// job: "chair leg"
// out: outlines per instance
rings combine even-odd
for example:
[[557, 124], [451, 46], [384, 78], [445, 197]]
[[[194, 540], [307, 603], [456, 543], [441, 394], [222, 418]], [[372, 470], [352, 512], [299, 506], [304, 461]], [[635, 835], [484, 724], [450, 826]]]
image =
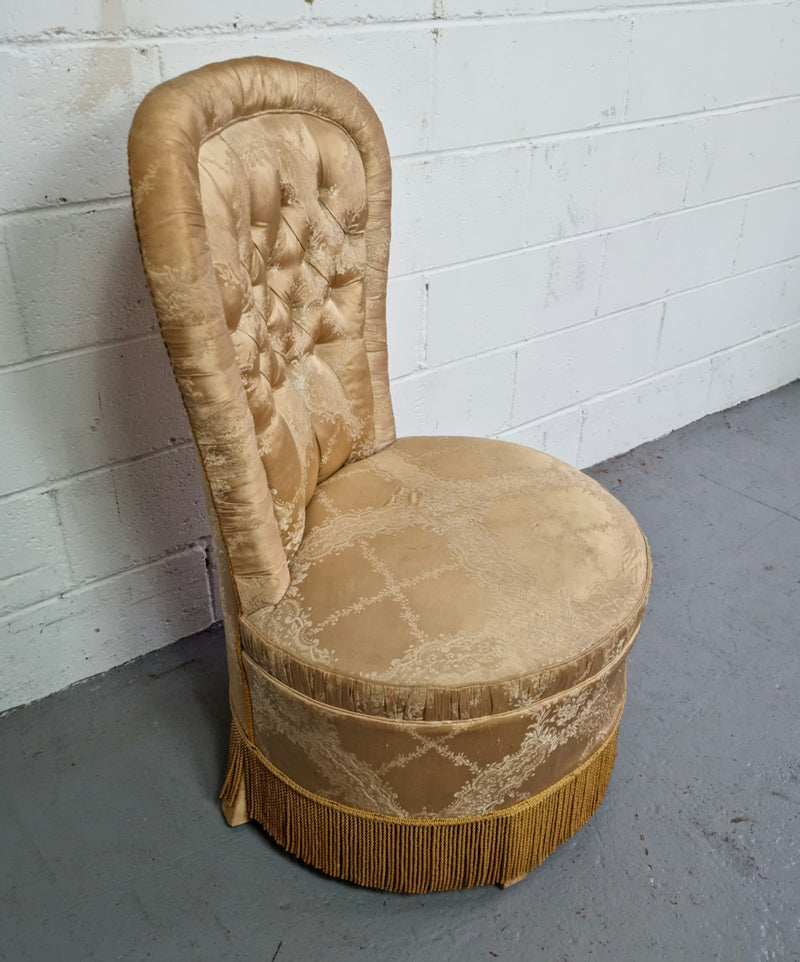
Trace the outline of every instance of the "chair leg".
[[525, 872], [511, 879], [506, 880], [502, 882], [498, 883], [499, 887], [504, 890], [516, 884], [526, 878], [529, 872]]
[[245, 823], [250, 820], [247, 808], [246, 792], [245, 787], [245, 779], [242, 777], [234, 801], [229, 803], [227, 800], [223, 799], [221, 805], [224, 816], [229, 826], [234, 827]]

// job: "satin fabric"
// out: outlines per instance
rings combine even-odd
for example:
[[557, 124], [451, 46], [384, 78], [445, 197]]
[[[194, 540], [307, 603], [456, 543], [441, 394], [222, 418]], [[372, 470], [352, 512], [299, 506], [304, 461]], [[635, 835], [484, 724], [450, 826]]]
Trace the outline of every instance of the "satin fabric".
[[[260, 758], [313, 797], [392, 818], [438, 816], [471, 819], [541, 793], [604, 751], [618, 723], [625, 696], [625, 660], [640, 626], [652, 576], [646, 539], [627, 510], [590, 479], [554, 458], [505, 442], [460, 438], [395, 438], [386, 359], [385, 298], [389, 247], [390, 165], [382, 128], [370, 105], [350, 83], [317, 68], [260, 57], [207, 66], [155, 88], [137, 111], [129, 142], [132, 195], [142, 254], [163, 334], [199, 451], [206, 487], [223, 604], [235, 729]], [[266, 812], [273, 803], [244, 785], [241, 751], [232, 755], [231, 794]]]
[[386, 271], [389, 251], [390, 162], [381, 126], [370, 105], [351, 84], [325, 71], [283, 61], [248, 58], [203, 68], [158, 86], [139, 106], [128, 142], [134, 211], [144, 263], [163, 334], [198, 447], [241, 609], [246, 612], [280, 599], [289, 584], [288, 560], [302, 540], [304, 509], [318, 482], [347, 461], [364, 457], [395, 439], [388, 385], [385, 324]]

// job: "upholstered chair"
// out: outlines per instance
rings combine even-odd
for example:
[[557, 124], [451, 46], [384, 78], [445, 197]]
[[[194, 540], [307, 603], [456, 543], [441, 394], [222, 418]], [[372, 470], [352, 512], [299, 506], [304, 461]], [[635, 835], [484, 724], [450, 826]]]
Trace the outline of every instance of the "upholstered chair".
[[288, 852], [333, 876], [388, 890], [418, 892], [518, 880], [588, 820], [603, 797], [612, 768], [626, 689], [626, 661], [645, 609], [652, 572], [646, 540], [630, 513], [592, 479], [553, 457], [509, 442], [463, 437], [396, 437], [387, 374], [385, 299], [390, 229], [390, 161], [381, 124], [365, 98], [348, 82], [318, 68], [271, 59], [251, 58], [206, 66], [163, 84], [144, 98], [128, 142], [133, 202], [141, 249], [162, 332], [197, 446], [206, 487], [224, 614], [232, 716], [229, 767], [220, 798], [231, 826], [254, 819]]

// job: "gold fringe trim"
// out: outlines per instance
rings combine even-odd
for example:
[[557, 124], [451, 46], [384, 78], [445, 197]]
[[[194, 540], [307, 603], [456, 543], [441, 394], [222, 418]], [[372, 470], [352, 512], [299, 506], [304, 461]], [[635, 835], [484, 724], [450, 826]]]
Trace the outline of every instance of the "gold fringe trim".
[[619, 721], [600, 748], [577, 768], [544, 791], [514, 805], [490, 813], [464, 818], [405, 818], [366, 811], [338, 803], [303, 789], [273, 766], [246, 737], [234, 717], [232, 725], [227, 776], [220, 795], [224, 806], [232, 810], [243, 791], [249, 817], [258, 821], [277, 843], [301, 860], [330, 875], [361, 885], [395, 892], [420, 893], [490, 884], [506, 884], [528, 873], [587, 822], [602, 801], [614, 765]]

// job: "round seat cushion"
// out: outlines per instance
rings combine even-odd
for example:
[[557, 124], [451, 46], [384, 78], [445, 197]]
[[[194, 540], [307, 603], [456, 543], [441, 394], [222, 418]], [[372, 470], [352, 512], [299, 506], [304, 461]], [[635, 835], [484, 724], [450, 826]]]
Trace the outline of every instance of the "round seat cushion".
[[305, 537], [290, 564], [291, 584], [282, 600], [241, 618], [243, 649], [262, 669], [300, 694], [336, 708], [387, 718], [429, 721], [478, 718], [521, 709], [586, 681], [624, 654], [638, 631], [650, 587], [651, 565], [646, 541], [631, 513], [595, 481], [565, 463], [532, 449], [503, 441], [455, 437], [401, 438], [371, 457], [345, 466], [319, 485], [308, 506]]

